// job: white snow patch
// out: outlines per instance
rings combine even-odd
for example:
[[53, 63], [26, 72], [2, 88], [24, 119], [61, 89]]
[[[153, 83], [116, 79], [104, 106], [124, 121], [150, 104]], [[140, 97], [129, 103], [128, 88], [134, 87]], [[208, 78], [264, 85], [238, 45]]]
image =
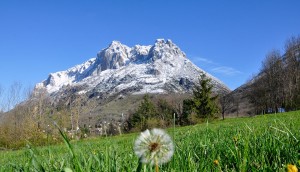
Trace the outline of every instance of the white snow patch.
[[[100, 70], [102, 64], [101, 57], [93, 58], [80, 65], [77, 65], [65, 71], [62, 71], [50, 74], [48, 79], [36, 85], [36, 88], [46, 88], [49, 93], [53, 93], [57, 92], [65, 86], [75, 86], [85, 85], [86, 87], [77, 93], [84, 94], [96, 88], [103, 92], [117, 92], [129, 88], [136, 87], [140, 88], [142, 85], [142, 89], [133, 93], [135, 94], [156, 93], [161, 94], [169, 92], [164, 87], [166, 83], [175, 82], [171, 84], [178, 88], [173, 91], [184, 89], [179, 84], [179, 79], [184, 78], [192, 82], [198, 82], [198, 78], [203, 70], [193, 64], [177, 46], [169, 40], [158, 39], [153, 46], [145, 46], [137, 45], [131, 48], [124, 45], [117, 41], [113, 41], [111, 45], [107, 48], [98, 53], [98, 55], [105, 51], [103, 58], [112, 59], [109, 63], [113, 63], [114, 68], [109, 68], [105, 70]], [[217, 83], [221, 87], [227, 88], [220, 80], [205, 72], [208, 77], [212, 78], [213, 82]], [[116, 56], [120, 58], [117, 62], [114, 61]]]

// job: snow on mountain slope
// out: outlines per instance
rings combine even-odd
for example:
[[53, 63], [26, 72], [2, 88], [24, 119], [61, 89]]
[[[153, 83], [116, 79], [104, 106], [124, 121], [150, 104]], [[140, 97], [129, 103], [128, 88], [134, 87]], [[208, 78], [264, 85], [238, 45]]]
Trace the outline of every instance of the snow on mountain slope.
[[47, 79], [41, 83], [38, 83], [36, 86], [37, 89], [42, 88], [46, 88], [46, 90], [50, 93], [58, 91], [58, 90], [64, 86], [69, 85], [70, 85], [73, 83], [80, 81], [82, 75], [83, 75], [89, 71], [90, 71], [92, 66], [95, 62], [96, 58], [92, 58], [80, 65], [77, 65], [65, 71], [55, 72], [57, 73], [51, 73]]
[[76, 87], [76, 93], [87, 93], [97, 95], [111, 95], [124, 92], [132, 94], [157, 93], [163, 93], [178, 92], [182, 93], [191, 91], [194, 83], [196, 83], [201, 72], [205, 72], [207, 76], [211, 78], [214, 85], [215, 91], [224, 90], [230, 91], [221, 81], [204, 71], [192, 63], [186, 56], [171, 40], [157, 39], [154, 45], [150, 46], [145, 46], [137, 45], [131, 48], [117, 41], [113, 41], [109, 46], [98, 53], [96, 58], [93, 58], [82, 64], [71, 68], [65, 71], [56, 72], [49, 75], [48, 79], [36, 85], [36, 89], [44, 88], [52, 95], [56, 96], [66, 88]]

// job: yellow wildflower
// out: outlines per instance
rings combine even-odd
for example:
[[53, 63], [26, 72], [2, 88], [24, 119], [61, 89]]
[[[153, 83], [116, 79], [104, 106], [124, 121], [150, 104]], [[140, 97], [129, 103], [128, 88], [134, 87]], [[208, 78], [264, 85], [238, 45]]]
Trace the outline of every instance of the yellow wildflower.
[[213, 161], [214, 164], [218, 166], [219, 165], [219, 161], [217, 159]]
[[296, 166], [291, 164], [288, 164], [287, 167], [287, 172], [298, 172], [298, 170]]

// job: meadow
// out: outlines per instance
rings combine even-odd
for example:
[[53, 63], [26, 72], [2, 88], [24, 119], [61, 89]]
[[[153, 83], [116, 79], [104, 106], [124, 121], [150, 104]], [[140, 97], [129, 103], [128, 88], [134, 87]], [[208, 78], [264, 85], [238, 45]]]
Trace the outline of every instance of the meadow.
[[[159, 166], [159, 170], [169, 172], [176, 171], [177, 172], [203, 171], [286, 171], [287, 165], [292, 164], [300, 168], [300, 111], [292, 112], [257, 116], [253, 117], [233, 118], [222, 120], [216, 120], [192, 126], [170, 128], [166, 130], [172, 138], [175, 145], [175, 149], [174, 154], [170, 162]], [[136, 171], [139, 161], [133, 150], [134, 142], [140, 133], [132, 133], [119, 136], [91, 138], [78, 141], [71, 141], [65, 140], [65, 143], [40, 147], [32, 147], [29, 142], [27, 148], [15, 151], [0, 151], [0, 171], [84, 171], [101, 171], [105, 172], [116, 171]], [[141, 171], [155, 171], [154, 167], [147, 164], [143, 164]]]

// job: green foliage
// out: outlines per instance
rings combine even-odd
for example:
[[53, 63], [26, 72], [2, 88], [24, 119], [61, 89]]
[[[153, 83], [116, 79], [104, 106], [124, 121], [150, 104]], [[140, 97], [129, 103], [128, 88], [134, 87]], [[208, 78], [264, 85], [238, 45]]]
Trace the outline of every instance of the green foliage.
[[214, 117], [215, 114], [219, 111], [218, 107], [216, 103], [217, 96], [212, 96], [212, 92], [213, 86], [211, 83], [211, 79], [207, 78], [205, 74], [203, 72], [200, 76], [199, 81], [199, 85], [195, 85], [194, 89], [193, 90], [193, 107], [196, 114], [199, 118], [205, 118]]
[[[199, 80], [199, 85], [195, 85], [193, 92], [193, 98], [189, 99], [183, 100], [181, 107], [182, 109], [182, 113], [175, 115], [178, 117], [176, 121], [178, 125], [187, 125], [193, 123], [197, 123], [205, 119], [209, 118], [213, 118], [215, 114], [219, 111], [218, 107], [216, 103], [217, 96], [213, 96], [212, 89], [211, 79], [207, 78], [205, 74], [201, 73]], [[137, 131], [142, 131], [148, 128], [157, 127], [162, 127], [162, 128], [170, 126], [173, 124], [173, 114], [176, 113], [175, 107], [171, 105], [168, 101], [164, 99], [160, 99], [155, 103], [150, 99], [149, 95], [145, 95], [142, 102], [136, 111], [132, 114], [128, 120], [129, 125], [133, 130]]]
[[152, 117], [154, 117], [156, 113], [155, 107], [153, 103], [150, 99], [149, 95], [147, 93], [143, 98], [143, 100], [137, 111], [137, 113], [141, 114], [147, 118]]
[[[286, 113], [259, 116], [248, 118], [238, 118], [222, 120], [216, 120], [212, 123], [200, 124], [193, 126], [175, 128], [173, 140], [176, 146], [174, 156], [170, 162], [159, 167], [160, 171], [251, 171], [255, 172], [262, 171], [286, 171], [287, 164], [293, 164], [300, 168], [299, 160], [300, 140], [299, 125], [300, 127], [300, 111]], [[88, 171], [101, 171], [105, 172], [116, 171], [135, 171], [138, 167], [143, 171], [152, 171], [156, 170], [152, 166], [145, 164], [140, 164], [133, 151], [134, 141], [139, 133], [119, 136], [94, 138], [82, 141], [75, 141], [71, 142], [64, 136], [65, 144], [60, 145], [34, 148], [28, 147], [27, 149], [15, 151], [0, 151], [0, 171]], [[170, 128], [169, 133], [174, 131]], [[218, 159], [217, 163], [213, 162]]]
[[169, 126], [172, 125], [173, 117], [173, 115], [175, 112], [174, 108], [164, 99], [159, 99], [157, 105], [157, 114], [158, 118], [165, 122], [165, 125], [163, 127]]
[[175, 109], [174, 108], [168, 101], [164, 99], [152, 100], [150, 99], [149, 95], [145, 95], [142, 102], [141, 103], [137, 110], [132, 114], [128, 120], [129, 125], [131, 125], [132, 130], [135, 131], [142, 131], [148, 128], [160, 127], [163, 128], [170, 126], [173, 124], [173, 114], [175, 113]]
[[184, 100], [183, 101], [183, 106], [182, 104], [183, 108], [182, 106], [183, 111], [179, 120], [180, 121], [180, 125], [185, 125], [189, 124], [189, 116], [193, 113], [193, 109], [194, 103], [192, 99], [186, 99]]
[[143, 98], [143, 100], [140, 105], [136, 111], [129, 120], [130, 124], [131, 122], [132, 127], [137, 128], [142, 131], [143, 130], [147, 129], [147, 121], [148, 119], [156, 116], [156, 111], [155, 107], [148, 94], [146, 94]]

